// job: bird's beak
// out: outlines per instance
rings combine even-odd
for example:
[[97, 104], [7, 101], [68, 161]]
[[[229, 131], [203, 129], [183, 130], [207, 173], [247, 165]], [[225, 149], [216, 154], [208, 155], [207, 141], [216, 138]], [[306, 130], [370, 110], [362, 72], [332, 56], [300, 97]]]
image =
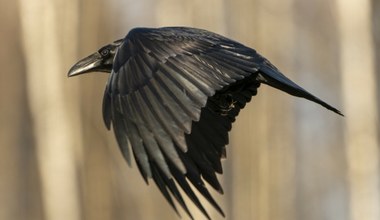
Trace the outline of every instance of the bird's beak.
[[101, 66], [102, 62], [102, 58], [101, 55], [97, 52], [85, 58], [84, 58], [78, 62], [72, 67], [71, 68], [68, 73], [68, 77], [74, 76], [90, 72], [97, 71], [99, 70], [97, 69]]

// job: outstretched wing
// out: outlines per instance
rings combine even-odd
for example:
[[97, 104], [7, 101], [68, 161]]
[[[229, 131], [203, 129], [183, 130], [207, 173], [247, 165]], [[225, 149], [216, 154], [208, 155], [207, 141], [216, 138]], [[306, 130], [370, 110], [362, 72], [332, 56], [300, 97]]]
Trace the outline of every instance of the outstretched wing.
[[[152, 178], [171, 205], [175, 208], [172, 197], [190, 214], [177, 187], [178, 184], [204, 214], [208, 216], [206, 212], [190, 187], [190, 182], [222, 215], [223, 212], [213, 199], [206, 188], [203, 179], [221, 193], [222, 189], [214, 173], [222, 173], [220, 160], [225, 154], [225, 146], [228, 142], [228, 132], [231, 128], [231, 124], [242, 107], [250, 100], [251, 96], [256, 94], [256, 88], [260, 85], [254, 83], [246, 88], [239, 86], [242, 79], [256, 79], [258, 66], [263, 60], [254, 50], [216, 34], [197, 29], [182, 28], [178, 27], [156, 29], [140, 28], [131, 30], [115, 56], [113, 69], [106, 87], [103, 104], [103, 114], [105, 123], [108, 128], [112, 125], [119, 145], [126, 160], [130, 163], [130, 155], [129, 142], [139, 169], [145, 180]], [[222, 97], [224, 93], [233, 84], [242, 91], [230, 94], [234, 103], [225, 102], [230, 104], [228, 111], [220, 112], [220, 105], [226, 97]]]

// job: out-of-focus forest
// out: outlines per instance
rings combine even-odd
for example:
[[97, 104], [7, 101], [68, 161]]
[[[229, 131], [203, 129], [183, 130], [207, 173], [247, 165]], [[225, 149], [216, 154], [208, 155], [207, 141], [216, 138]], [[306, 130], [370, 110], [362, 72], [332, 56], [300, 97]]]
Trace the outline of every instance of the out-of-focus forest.
[[[254, 48], [269, 59], [289, 77], [313, 93], [341, 110], [347, 116], [341, 117], [313, 103], [261, 86], [258, 94], [241, 113], [234, 125], [221, 179], [225, 193], [222, 197], [213, 192], [226, 213], [226, 219], [241, 220], [380, 220], [379, 118], [380, 36], [380, 1], [376, 0], [206, 0], [109, 0], [32, 0], [0, 1], [0, 220], [118, 220], [179, 219], [152, 182], [147, 187], [134, 165], [131, 170], [122, 158], [112, 132], [106, 130], [102, 120], [101, 105], [104, 88], [108, 75], [103, 73], [94, 73], [72, 78], [67, 78], [67, 71], [78, 59], [96, 51], [100, 47], [124, 36], [132, 28], [138, 26], [193, 26], [217, 32]], [[200, 212], [188, 203], [196, 219], [204, 219]], [[213, 219], [224, 219], [210, 207], [206, 205]], [[182, 219], [189, 219], [181, 209]]]

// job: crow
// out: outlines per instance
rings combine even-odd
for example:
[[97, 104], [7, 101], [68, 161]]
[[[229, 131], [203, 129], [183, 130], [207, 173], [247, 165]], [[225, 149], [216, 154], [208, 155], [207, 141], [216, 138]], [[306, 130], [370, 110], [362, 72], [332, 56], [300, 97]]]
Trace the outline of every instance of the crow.
[[222, 174], [221, 158], [226, 158], [226, 146], [229, 142], [228, 134], [239, 112], [256, 94], [260, 84], [265, 84], [283, 91], [294, 96], [301, 97], [317, 103], [338, 114], [343, 115], [340, 111], [308, 92], [285, 76], [265, 58], [252, 49], [240, 43], [215, 33], [200, 29], [185, 27], [164, 27], [160, 28], [133, 28], [125, 37], [103, 47], [93, 54], [79, 61], [69, 70], [68, 77], [90, 72], [105, 72], [110, 73], [103, 97], [103, 119], [108, 130], [112, 128], [121, 151], [128, 164], [131, 165], [131, 154], [133, 154], [138, 168], [145, 181], [152, 179], [168, 202], [178, 214], [174, 198], [188, 215], [193, 218], [178, 188], [178, 185], [206, 217], [211, 219], [190, 185], [192, 184], [223, 217], [223, 211], [208, 191], [205, 181], [219, 193], [224, 193], [216, 174]]

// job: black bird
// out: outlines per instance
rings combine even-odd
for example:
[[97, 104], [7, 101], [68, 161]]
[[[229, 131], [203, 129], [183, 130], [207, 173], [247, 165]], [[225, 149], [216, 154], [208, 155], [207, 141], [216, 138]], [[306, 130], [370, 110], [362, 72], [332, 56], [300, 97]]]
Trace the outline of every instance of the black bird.
[[209, 216], [189, 185], [191, 184], [224, 216], [223, 211], [213, 199], [205, 185], [204, 180], [219, 192], [224, 193], [215, 173], [222, 173], [221, 159], [226, 156], [225, 148], [228, 143], [228, 133], [240, 110], [257, 94], [257, 90], [261, 83], [271, 86], [295, 96], [302, 97], [317, 103], [338, 114], [342, 115], [340, 111], [311, 94], [287, 78], [273, 65], [253, 49], [235, 41], [205, 30], [185, 27], [164, 27], [162, 28], [135, 28], [130, 31], [127, 36], [101, 48], [93, 54], [81, 60], [70, 69], [68, 76], [72, 76], [97, 71], [110, 73], [103, 98], [103, 119], [108, 130], [112, 127], [122, 153], [127, 162], [131, 164], [131, 153], [133, 154], [140, 172], [147, 183], [151, 177], [171, 206], [176, 210], [173, 198], [180, 204], [191, 218], [191, 215], [177, 187], [179, 186], [208, 219]]

